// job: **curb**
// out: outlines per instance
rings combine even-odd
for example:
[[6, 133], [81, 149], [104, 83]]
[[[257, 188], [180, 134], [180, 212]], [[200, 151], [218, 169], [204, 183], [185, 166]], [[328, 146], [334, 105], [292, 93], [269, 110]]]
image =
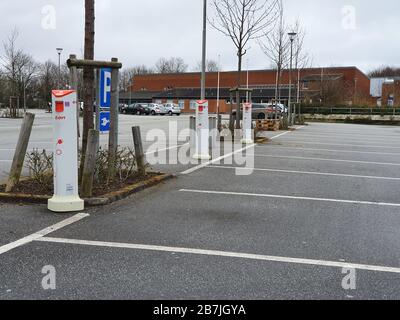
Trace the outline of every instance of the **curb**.
[[[133, 185], [130, 185], [120, 190], [112, 192], [97, 198], [84, 199], [85, 205], [90, 207], [99, 206], [103, 206], [126, 198], [131, 195], [152, 187], [157, 185], [163, 182], [177, 177], [172, 174], [163, 174], [159, 173], [159, 175], [151, 178], [145, 181], [140, 182]], [[46, 204], [51, 197], [47, 196], [32, 195], [17, 193], [0, 193], [0, 202], [2, 201], [12, 203], [35, 204]]]

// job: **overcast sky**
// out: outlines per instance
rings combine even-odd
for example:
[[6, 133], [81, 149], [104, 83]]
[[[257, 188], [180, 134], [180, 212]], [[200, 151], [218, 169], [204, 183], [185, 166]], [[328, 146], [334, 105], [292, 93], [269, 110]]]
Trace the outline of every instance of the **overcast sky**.
[[[307, 31], [306, 48], [313, 56], [314, 66], [346, 66], [355, 65], [365, 72], [382, 65], [399, 65], [400, 37], [398, 33], [400, 22], [400, 1], [394, 0], [371, 1], [363, 0], [284, 0], [287, 20], [291, 22], [299, 18]], [[96, 34], [95, 55], [97, 59], [109, 59], [117, 56], [125, 67], [141, 64], [153, 66], [159, 57], [181, 56], [192, 69], [201, 58], [202, 0], [96, 0]], [[84, 0], [0, 0], [0, 40], [3, 41], [14, 27], [18, 27], [19, 33], [18, 45], [31, 54], [39, 61], [50, 59], [57, 61], [56, 47], [64, 47], [64, 59], [71, 53], [82, 55], [83, 50], [84, 12]], [[208, 58], [216, 60], [221, 53], [221, 63], [224, 70], [236, 69], [236, 57], [234, 48], [230, 40], [209, 27], [208, 32]], [[271, 63], [263, 54], [256, 43], [252, 43], [244, 63], [246, 69], [248, 59], [250, 69], [270, 68]]]

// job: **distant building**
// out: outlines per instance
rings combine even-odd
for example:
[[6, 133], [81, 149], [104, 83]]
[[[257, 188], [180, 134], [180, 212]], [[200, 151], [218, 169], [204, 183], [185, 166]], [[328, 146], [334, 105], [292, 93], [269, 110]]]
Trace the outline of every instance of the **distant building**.
[[400, 77], [392, 77], [394, 78], [386, 79], [382, 86], [382, 91], [381, 100], [382, 106], [387, 106], [391, 107], [396, 106], [400, 106]]
[[[356, 67], [336, 67], [334, 68], [311, 68], [299, 70], [293, 70], [292, 77], [292, 98], [294, 102], [311, 103], [337, 105], [351, 105], [366, 101], [371, 101], [370, 90], [370, 78]], [[130, 88], [131, 92], [121, 94], [121, 100], [128, 102], [151, 102], [162, 103], [171, 102], [179, 104], [184, 111], [189, 112], [194, 110], [195, 103], [200, 97], [201, 73], [182, 73], [180, 74], [154, 74], [135, 76], [133, 84]], [[275, 88], [277, 74], [275, 70], [253, 70], [248, 72], [249, 88], [253, 89], [252, 101], [256, 103], [271, 103], [275, 98]], [[220, 96], [219, 103], [221, 112], [228, 112], [230, 108], [230, 98], [229, 89], [237, 86], [237, 71], [220, 72]], [[206, 73], [206, 97], [209, 101], [211, 112], [216, 112], [218, 85], [218, 72]], [[289, 84], [289, 71], [285, 69], [282, 73], [281, 87], [278, 93], [278, 101], [287, 104], [290, 89]], [[241, 87], [247, 87], [247, 71], [242, 71], [241, 76]], [[242, 97], [243, 102], [246, 97]]]

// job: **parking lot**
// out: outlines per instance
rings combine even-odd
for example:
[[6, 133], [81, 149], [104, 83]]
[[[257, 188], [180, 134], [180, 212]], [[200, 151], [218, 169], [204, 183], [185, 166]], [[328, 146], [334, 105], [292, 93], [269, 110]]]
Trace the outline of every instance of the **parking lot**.
[[[270, 132], [271, 140], [266, 144], [250, 146], [245, 151], [254, 158], [254, 172], [250, 175], [240, 175], [236, 164], [231, 164], [229, 156], [202, 164], [180, 165], [160, 165], [155, 168], [177, 174], [176, 179], [106, 207], [89, 209], [83, 214], [58, 215], [48, 212], [45, 206], [19, 206], [0, 203], [0, 299], [26, 298], [85, 299], [311, 299], [400, 299], [400, 204], [398, 193], [400, 182], [400, 129], [396, 127], [312, 123], [291, 132]], [[140, 125], [145, 133], [155, 127], [166, 131], [172, 118], [181, 129], [188, 126], [188, 117], [142, 117], [122, 116], [121, 143], [131, 144], [130, 125]], [[48, 147], [49, 118], [41, 116], [37, 124], [30, 147]], [[41, 283], [43, 266], [54, 266], [57, 277], [57, 290], [43, 290]], [[11, 139], [1, 141], [0, 161], [7, 161], [16, 143]], [[345, 290], [343, 280], [352, 269], [355, 273], [355, 288]], [[1, 126], [1, 135], [15, 128]], [[169, 151], [181, 147], [187, 142], [175, 146], [167, 145]]]

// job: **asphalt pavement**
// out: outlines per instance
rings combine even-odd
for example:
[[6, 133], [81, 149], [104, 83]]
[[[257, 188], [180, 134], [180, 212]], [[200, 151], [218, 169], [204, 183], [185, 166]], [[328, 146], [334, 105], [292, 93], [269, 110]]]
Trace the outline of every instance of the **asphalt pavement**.
[[[231, 157], [202, 164], [158, 166], [176, 174], [178, 178], [108, 206], [86, 210], [84, 216], [51, 214], [41, 205], [28, 206], [0, 205], [0, 299], [292, 299], [400, 299], [400, 204], [398, 193], [400, 182], [400, 131], [399, 127], [311, 123], [294, 131], [268, 133], [274, 138], [266, 144], [250, 146], [244, 151], [254, 166], [252, 174], [239, 169], [244, 166], [231, 161]], [[42, 286], [42, 267], [51, 265], [56, 271], [56, 290], [45, 290]], [[147, 130], [168, 127], [170, 118], [148, 118], [140, 125]], [[123, 133], [128, 138], [130, 124], [140, 121], [136, 117], [123, 119], [127, 123]], [[188, 117], [178, 119], [178, 126], [187, 127]], [[7, 143], [2, 140], [1, 148], [6, 149]], [[38, 140], [42, 129], [37, 128]]]

